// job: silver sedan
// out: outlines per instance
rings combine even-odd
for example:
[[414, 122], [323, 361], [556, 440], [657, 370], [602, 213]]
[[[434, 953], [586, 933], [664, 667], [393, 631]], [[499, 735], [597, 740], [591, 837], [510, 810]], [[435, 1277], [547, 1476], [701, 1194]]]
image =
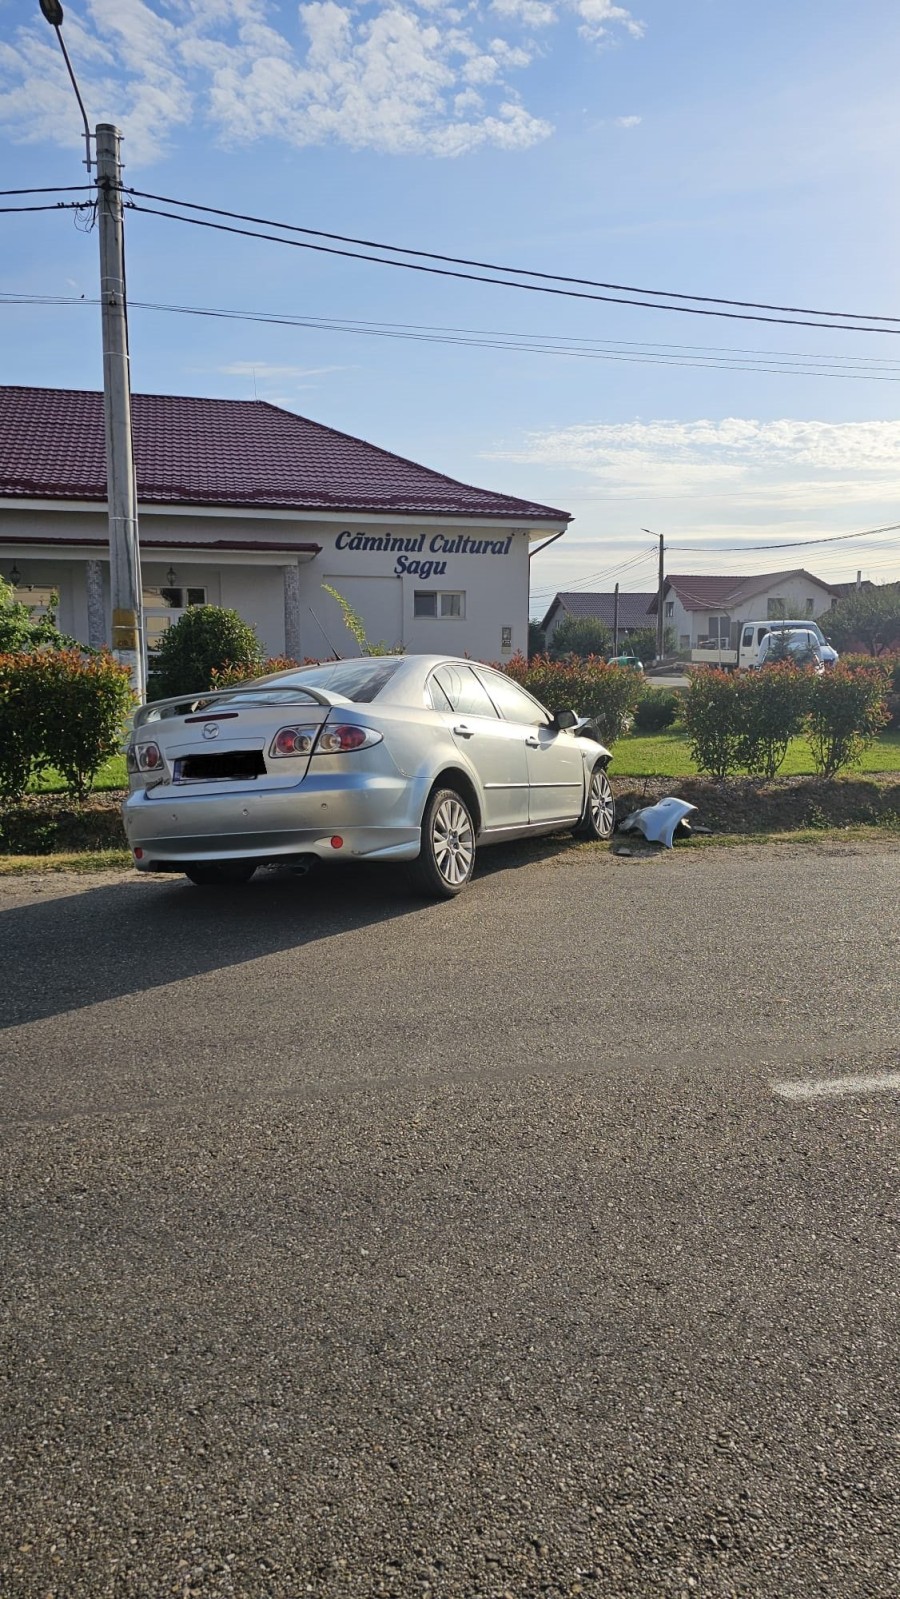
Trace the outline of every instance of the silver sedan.
[[610, 755], [591, 724], [566, 707], [551, 713], [503, 672], [465, 660], [410, 655], [339, 660], [255, 680], [228, 690], [151, 703], [136, 711], [127, 756], [130, 791], [124, 806], [125, 826], [135, 865], [141, 871], [180, 871], [200, 885], [247, 881], [261, 864], [283, 863], [303, 869], [315, 860], [358, 859], [407, 862], [419, 888], [430, 895], [452, 897], [472, 875], [476, 847], [567, 828], [586, 838], [607, 839], [614, 828], [614, 806], [607, 771]]

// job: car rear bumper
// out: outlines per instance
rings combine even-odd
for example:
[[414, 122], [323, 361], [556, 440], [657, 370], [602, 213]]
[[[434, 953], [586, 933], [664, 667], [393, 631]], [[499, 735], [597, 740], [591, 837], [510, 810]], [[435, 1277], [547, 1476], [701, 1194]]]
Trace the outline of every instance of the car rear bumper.
[[150, 871], [185, 862], [255, 859], [261, 862], [311, 855], [327, 861], [356, 857], [413, 860], [420, 851], [420, 820], [427, 792], [425, 785], [393, 778], [361, 779], [355, 775], [344, 782], [310, 779], [289, 789], [252, 792], [246, 786], [219, 793], [191, 794], [174, 786], [130, 794], [122, 807], [125, 830], [138, 870]]

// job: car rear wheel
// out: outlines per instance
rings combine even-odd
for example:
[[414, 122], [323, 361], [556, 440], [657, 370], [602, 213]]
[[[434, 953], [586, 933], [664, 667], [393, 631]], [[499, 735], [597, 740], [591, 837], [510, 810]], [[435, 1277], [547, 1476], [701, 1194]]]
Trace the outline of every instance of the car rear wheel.
[[417, 889], [430, 897], [454, 898], [471, 878], [475, 857], [475, 829], [469, 808], [460, 795], [453, 789], [437, 789], [431, 794], [423, 816], [420, 855], [410, 868], [411, 880]]
[[597, 763], [591, 774], [584, 813], [578, 825], [573, 831], [576, 837], [595, 840], [605, 840], [611, 837], [615, 823], [615, 804], [609, 779], [604, 765]]
[[227, 861], [223, 862], [196, 862], [185, 865], [184, 872], [187, 878], [197, 886], [220, 886], [244, 884], [251, 879], [256, 869], [255, 863], [240, 861]]

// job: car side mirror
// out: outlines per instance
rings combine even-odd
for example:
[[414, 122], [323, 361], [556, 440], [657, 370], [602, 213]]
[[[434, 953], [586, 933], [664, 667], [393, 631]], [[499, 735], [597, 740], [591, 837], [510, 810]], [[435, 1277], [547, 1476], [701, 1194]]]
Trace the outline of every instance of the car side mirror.
[[563, 731], [571, 728], [577, 725], [579, 719], [576, 713], [570, 709], [558, 709], [553, 713], [552, 722], [553, 728], [558, 731]]

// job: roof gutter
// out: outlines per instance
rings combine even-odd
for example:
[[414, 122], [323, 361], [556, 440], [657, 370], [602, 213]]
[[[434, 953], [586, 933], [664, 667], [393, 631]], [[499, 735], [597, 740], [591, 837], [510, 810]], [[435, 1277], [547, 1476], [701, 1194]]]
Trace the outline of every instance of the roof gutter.
[[533, 559], [535, 555], [539, 553], [561, 537], [567, 532], [567, 527], [559, 531], [546, 540], [535, 549], [529, 552], [529, 562]]

